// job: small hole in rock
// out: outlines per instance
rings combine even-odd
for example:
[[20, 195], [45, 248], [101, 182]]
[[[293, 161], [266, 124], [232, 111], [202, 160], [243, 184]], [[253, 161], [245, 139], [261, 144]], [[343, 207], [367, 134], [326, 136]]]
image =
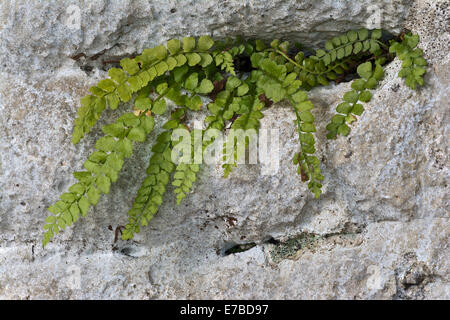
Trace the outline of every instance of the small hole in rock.
[[229, 254], [234, 254], [246, 251], [256, 246], [256, 243], [251, 242], [253, 243], [245, 243], [241, 244], [229, 243], [225, 244], [222, 249], [218, 251], [218, 254], [224, 256], [231, 255]]

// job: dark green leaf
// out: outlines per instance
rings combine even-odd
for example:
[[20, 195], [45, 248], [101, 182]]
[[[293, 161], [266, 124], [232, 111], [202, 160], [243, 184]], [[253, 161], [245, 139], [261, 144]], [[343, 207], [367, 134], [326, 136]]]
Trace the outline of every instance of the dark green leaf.
[[338, 124], [343, 124], [345, 120], [345, 116], [341, 115], [334, 115], [331, 120], [332, 123], [336, 124], [340, 125]]
[[354, 54], [358, 54], [363, 48], [363, 46], [361, 42], [356, 42], [354, 45], [353, 52]]
[[367, 63], [360, 64], [357, 69], [357, 72], [360, 77], [366, 79], [366, 80], [370, 78], [372, 74], [372, 66], [371, 62], [365, 62]]
[[316, 130], [315, 126], [313, 125], [315, 124], [309, 123], [302, 123], [300, 126], [300, 130], [303, 132], [315, 132]]
[[197, 73], [193, 73], [189, 75], [185, 81], [185, 83], [184, 85], [187, 90], [193, 90], [197, 87], [198, 83], [198, 75]]
[[314, 122], [314, 117], [310, 111], [304, 111], [299, 114], [301, 120], [305, 122], [311, 123]]
[[352, 107], [349, 103], [345, 102], [343, 102], [337, 106], [336, 111], [339, 113], [345, 114], [349, 114], [352, 109]]
[[196, 111], [200, 110], [202, 106], [202, 102], [200, 96], [196, 95], [187, 100], [187, 102], [186, 106], [190, 109]]
[[338, 127], [338, 134], [340, 134], [344, 136], [347, 136], [350, 132], [350, 128], [345, 124], [343, 124]]
[[376, 29], [372, 31], [372, 33], [371, 38], [376, 40], [381, 38], [382, 36], [382, 31], [380, 29]]
[[366, 40], [369, 34], [368, 30], [366, 29], [360, 29], [359, 31], [358, 29], [358, 34], [359, 40], [364, 41], [362, 40]]
[[362, 79], [358, 79], [353, 81], [351, 86], [352, 88], [353, 89], [357, 91], [361, 91], [365, 89], [365, 87], [366, 81]]
[[359, 116], [363, 113], [364, 110], [363, 105], [359, 104], [356, 104], [353, 106], [352, 113]]
[[353, 42], [357, 40], [358, 39], [358, 35], [357, 32], [352, 30], [352, 31], [347, 32], [347, 36], [349, 40], [349, 41]]
[[102, 130], [105, 134], [110, 135], [115, 137], [119, 137], [125, 132], [125, 128], [122, 123], [114, 123], [112, 124], [103, 126], [102, 129]]
[[360, 101], [365, 102], [369, 102], [371, 100], [372, 96], [371, 92], [367, 90], [366, 90], [361, 93], [360, 92], [359, 99]]
[[346, 92], [344, 95], [344, 101], [348, 102], [349, 103], [356, 103], [358, 100], [358, 96], [359, 96], [357, 91], [353, 90], [352, 91]]
[[326, 52], [323, 50], [320, 49], [316, 51], [316, 56], [320, 58], [324, 56], [325, 56]]

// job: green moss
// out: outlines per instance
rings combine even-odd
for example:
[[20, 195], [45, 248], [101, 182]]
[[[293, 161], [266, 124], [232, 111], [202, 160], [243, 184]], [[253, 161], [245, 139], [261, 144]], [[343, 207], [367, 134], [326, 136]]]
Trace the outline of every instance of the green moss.
[[302, 233], [301, 235], [297, 237], [291, 238], [284, 242], [278, 244], [270, 250], [270, 254], [273, 261], [277, 263], [284, 259], [289, 258], [293, 256], [300, 250], [319, 241], [323, 237], [315, 234], [306, 233]]

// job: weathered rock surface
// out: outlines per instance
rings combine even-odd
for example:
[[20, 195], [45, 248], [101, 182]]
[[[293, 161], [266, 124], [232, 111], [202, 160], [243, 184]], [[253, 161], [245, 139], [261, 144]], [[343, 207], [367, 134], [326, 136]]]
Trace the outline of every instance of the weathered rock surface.
[[[147, 298], [373, 299], [450, 299], [448, 239], [450, 235], [448, 185], [449, 62], [448, 1], [417, 0], [409, 1], [359, 1], [184, 1], [182, 7], [173, 1], [108, 1], [85, 1], [80, 8], [80, 28], [70, 29], [74, 22], [66, 20], [73, 15], [65, 11], [73, 1], [43, 2], [2, 1], [0, 10], [0, 297], [8, 299]], [[228, 179], [223, 179], [218, 167], [205, 167], [193, 192], [178, 208], [170, 189], [160, 211], [149, 227], [132, 242], [114, 241], [114, 228], [124, 224], [149, 156], [150, 143], [139, 147], [133, 157], [127, 161], [118, 181], [89, 215], [60, 235], [43, 251], [40, 246], [42, 225], [47, 214], [46, 209], [74, 181], [70, 172], [80, 168], [100, 134], [100, 125], [114, 119], [121, 111], [105, 112], [104, 118], [92, 133], [77, 146], [71, 144], [72, 125], [79, 99], [91, 85], [104, 76], [110, 60], [135, 53], [170, 38], [208, 33], [216, 37], [241, 34], [248, 37], [271, 38], [279, 36], [313, 45], [335, 33], [364, 25], [372, 13], [365, 8], [375, 5], [383, 9], [382, 27], [397, 33], [403, 26], [419, 34], [429, 65], [425, 88], [411, 92], [397, 76], [401, 63], [396, 59], [387, 67], [385, 78], [348, 137], [326, 141], [324, 128], [333, 110], [351, 84], [347, 83], [312, 90], [311, 97], [316, 106], [318, 146], [325, 178], [324, 195], [316, 201], [296, 175], [290, 159], [298, 144], [292, 114], [287, 105], [277, 105], [265, 112], [263, 127], [280, 129], [281, 162], [278, 175], [262, 175], [260, 165], [248, 165], [237, 168]], [[225, 251], [235, 244], [254, 244], [251, 249], [226, 256]]]
[[386, 29], [399, 32], [401, 24], [411, 4], [409, 0], [398, 0], [393, 3], [387, 0], [334, 1], [326, 0], [289, 1], [275, 0], [264, 1], [250, 0], [215, 1], [205, 0], [155, 0], [151, 1], [137, 0], [85, 0], [81, 1], [63, 0], [54, 2], [40, 1], [3, 1], [0, 10], [0, 36], [2, 43], [0, 50], [0, 60], [7, 71], [17, 71], [40, 72], [54, 70], [65, 64], [70, 57], [76, 57], [87, 64], [101, 66], [101, 61], [113, 60], [123, 56], [140, 53], [143, 49], [157, 45], [171, 38], [208, 34], [216, 38], [239, 36], [273, 39], [280, 36], [310, 45], [315, 44], [339, 32], [376, 23]]

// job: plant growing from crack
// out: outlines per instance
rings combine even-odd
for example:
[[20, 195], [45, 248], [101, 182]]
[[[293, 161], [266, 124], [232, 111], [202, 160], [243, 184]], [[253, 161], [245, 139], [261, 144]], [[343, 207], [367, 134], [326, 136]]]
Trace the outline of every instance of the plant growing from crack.
[[[316, 156], [314, 116], [311, 111], [315, 106], [308, 99], [307, 91], [318, 85], [328, 85], [330, 81], [339, 82], [355, 72], [360, 77], [352, 82], [351, 90], [343, 96], [343, 102], [336, 107], [336, 113], [326, 127], [328, 139], [334, 139], [339, 135], [348, 136], [354, 121], [365, 111], [361, 103], [370, 101], [372, 91], [383, 77], [383, 66], [397, 55], [403, 62], [399, 76], [405, 78], [406, 85], [413, 89], [424, 84], [426, 62], [422, 50], [416, 47], [419, 41], [418, 35], [404, 34], [389, 40], [378, 30], [359, 29], [334, 37], [313, 55], [306, 56], [302, 51], [294, 53], [288, 41], [273, 40], [268, 46], [263, 40], [235, 40], [215, 41], [207, 36], [168, 40], [166, 44], [147, 49], [134, 59], [126, 58], [120, 61], [121, 68], [109, 69], [109, 77], [90, 88], [90, 94], [82, 98], [75, 123], [72, 140], [75, 145], [90, 131], [106, 108], [117, 109], [121, 103], [133, 102], [133, 110], [120, 116], [116, 122], [103, 126], [104, 136], [97, 141], [95, 150], [83, 164], [85, 170], [73, 173], [78, 182], [47, 209], [53, 214], [46, 218], [43, 247], [57, 234], [87, 214], [90, 207], [97, 204], [101, 195], [109, 193], [111, 183], [116, 182], [125, 158], [132, 156], [134, 143], [144, 142], [154, 127], [156, 118], [167, 113], [166, 100], [171, 100], [177, 107], [171, 114], [153, 145], [146, 176], [128, 213], [129, 220], [122, 233], [122, 240], [130, 239], [154, 217], [162, 203], [168, 184], [173, 184], [178, 205], [191, 190], [200, 166], [189, 161], [175, 163], [171, 155], [177, 144], [171, 138], [175, 129], [185, 128], [186, 113], [204, 109], [201, 96], [207, 96], [212, 100], [206, 107], [210, 114], [205, 119], [207, 128], [223, 131], [227, 128], [258, 131], [264, 108], [283, 100], [289, 102], [295, 115], [299, 141], [299, 151], [292, 157], [298, 173], [316, 198], [320, 197], [323, 177], [319, 160]], [[224, 155], [232, 160], [222, 165], [226, 177], [237, 164], [236, 155], [239, 148], [248, 148], [250, 137], [240, 141], [233, 138], [223, 142], [232, 153]], [[205, 136], [205, 130], [191, 130], [190, 144], [194, 145], [195, 135]], [[210, 137], [200, 147], [203, 152], [215, 139]], [[192, 155], [182, 155], [190, 161]]]

